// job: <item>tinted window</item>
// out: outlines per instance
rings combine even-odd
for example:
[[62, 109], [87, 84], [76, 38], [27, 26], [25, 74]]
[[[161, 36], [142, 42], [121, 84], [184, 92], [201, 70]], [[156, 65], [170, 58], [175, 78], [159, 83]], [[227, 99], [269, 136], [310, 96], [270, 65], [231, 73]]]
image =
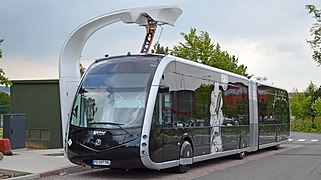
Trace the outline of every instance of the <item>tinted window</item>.
[[221, 125], [228, 125], [226, 126], [233, 125], [248, 125], [249, 123], [249, 118], [248, 114], [249, 114], [248, 90], [247, 86], [246, 86], [241, 83], [237, 83], [233, 84], [229, 84], [227, 90], [223, 91], [224, 100], [223, 107], [224, 121]]
[[[200, 126], [210, 126], [210, 105], [215, 102], [211, 102], [211, 97], [214, 90], [214, 84], [220, 87], [220, 83], [214, 83], [220, 80], [221, 76], [217, 73], [180, 63], [173, 63], [166, 68], [160, 86], [168, 86], [169, 91], [165, 93], [163, 92], [158, 94], [154, 112], [154, 122], [160, 125], [173, 126], [195, 127]], [[248, 87], [241, 82], [232, 83], [228, 84], [228, 88], [224, 91], [221, 86], [220, 88], [218, 96], [223, 99], [222, 102], [220, 100], [214, 103], [223, 103], [223, 107], [216, 104], [216, 108], [222, 108], [225, 121], [220, 123], [227, 126], [234, 125], [249, 125]]]
[[258, 89], [258, 99], [259, 117], [260, 123], [265, 124], [273, 124], [288, 123], [289, 121], [289, 108], [288, 95], [286, 91], [266, 86], [259, 86]]
[[148, 95], [152, 78], [156, 69], [157, 62], [152, 60], [146, 60], [147, 57], [143, 56], [144, 57], [137, 56], [139, 57], [129, 57], [97, 62], [89, 68], [76, 95], [76, 99], [74, 103], [71, 119], [71, 124], [76, 126], [85, 127], [94, 127], [113, 128], [141, 126], [143, 119]]

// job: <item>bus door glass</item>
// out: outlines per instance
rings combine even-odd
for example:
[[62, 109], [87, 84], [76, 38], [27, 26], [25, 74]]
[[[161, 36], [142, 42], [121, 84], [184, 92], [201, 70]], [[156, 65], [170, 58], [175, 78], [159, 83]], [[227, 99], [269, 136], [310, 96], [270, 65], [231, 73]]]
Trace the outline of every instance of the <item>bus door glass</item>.
[[151, 159], [155, 162], [161, 162], [173, 160], [177, 160], [179, 157], [179, 146], [177, 146], [178, 141], [177, 132], [177, 127], [180, 125], [177, 123], [176, 104], [176, 75], [174, 72], [175, 63], [170, 63], [164, 73], [159, 87], [154, 109], [150, 138], [150, 144], [152, 145], [149, 150]]

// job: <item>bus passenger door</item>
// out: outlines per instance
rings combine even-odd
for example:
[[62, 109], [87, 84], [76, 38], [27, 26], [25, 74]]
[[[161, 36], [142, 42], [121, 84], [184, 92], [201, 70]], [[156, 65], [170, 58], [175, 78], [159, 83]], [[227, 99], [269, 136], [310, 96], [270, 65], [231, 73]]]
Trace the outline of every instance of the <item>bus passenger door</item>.
[[179, 158], [179, 148], [176, 143], [178, 142], [176, 125], [174, 121], [174, 115], [172, 107], [172, 99], [171, 94], [166, 86], [161, 86], [157, 95], [152, 122], [150, 143], [151, 145], [149, 150], [151, 159], [155, 162], [160, 163], [165, 161], [176, 160]]
[[177, 160], [179, 157], [179, 148], [178, 144], [177, 127], [179, 126], [175, 120], [174, 115], [173, 100], [174, 92], [169, 92], [169, 88], [165, 86], [164, 87], [160, 86], [158, 97], [159, 101], [159, 111], [161, 112], [159, 115], [159, 119], [161, 119], [162, 123], [161, 135], [163, 144], [162, 151], [163, 161]]

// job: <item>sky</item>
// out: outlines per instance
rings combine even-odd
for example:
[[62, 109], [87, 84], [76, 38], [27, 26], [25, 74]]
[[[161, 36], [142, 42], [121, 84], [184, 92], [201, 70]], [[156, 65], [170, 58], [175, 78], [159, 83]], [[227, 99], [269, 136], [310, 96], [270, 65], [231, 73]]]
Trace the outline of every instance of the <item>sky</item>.
[[[304, 91], [311, 81], [319, 87], [321, 83], [321, 69], [316, 62], [312, 60], [312, 51], [306, 40], [311, 39], [310, 28], [315, 21], [305, 8], [305, 4], [313, 4], [321, 9], [321, 3], [317, 0], [229, 0], [225, 1], [213, 0], [192, 1], [180, 0], [125, 0], [121, 1], [117, 0], [54, 0], [50, 1], [36, 0], [1, 0], [0, 7], [0, 38], [5, 39], [0, 47], [3, 52], [3, 57], [0, 61], [0, 66], [11, 80], [34, 79], [55, 79], [59, 78], [58, 69], [59, 55], [65, 40], [73, 30], [83, 23], [100, 15], [119, 10], [147, 5], [170, 4], [177, 5], [183, 9], [183, 13], [176, 22], [175, 27], [165, 25], [160, 37], [161, 29], [158, 27], [154, 42], [158, 40], [164, 46], [172, 47], [184, 41], [181, 32], [188, 33], [191, 27], [195, 28], [199, 31], [208, 31], [214, 44], [219, 43], [222, 49], [230, 54], [238, 57], [239, 63], [248, 66], [247, 72], [255, 77], [267, 77], [267, 81], [291, 91], [296, 88], [300, 91]], [[125, 24], [120, 22], [106, 27], [96, 32], [87, 42], [81, 54], [81, 63], [87, 68], [95, 59], [102, 58], [105, 54], [114, 55], [122, 55], [128, 52], [134, 54], [139, 52], [145, 36], [145, 28], [134, 24]]]

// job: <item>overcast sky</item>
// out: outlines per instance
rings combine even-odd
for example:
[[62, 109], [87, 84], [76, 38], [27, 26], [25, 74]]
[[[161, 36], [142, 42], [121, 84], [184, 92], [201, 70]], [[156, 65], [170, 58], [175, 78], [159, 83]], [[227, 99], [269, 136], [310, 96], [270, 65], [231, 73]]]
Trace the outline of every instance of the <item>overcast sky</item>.
[[[195, 1], [173, 0], [141, 0], [137, 1], [129, 0], [124, 1], [114, 0], [54, 0], [50, 1], [36, 0], [1, 0], [0, 7], [0, 37], [5, 39], [1, 46], [3, 53], [3, 58], [0, 62], [0, 66], [10, 79], [49, 79], [58, 78], [58, 64], [60, 52], [64, 42], [70, 33], [81, 24], [97, 16], [118, 10], [140, 6], [162, 4], [172, 4], [180, 6], [184, 11], [177, 21], [175, 27], [165, 26], [159, 42], [163, 45], [171, 47], [183, 41], [180, 32], [188, 33], [192, 26], [199, 31], [208, 31], [214, 44], [219, 43], [224, 51], [239, 58], [239, 63], [248, 66], [248, 73], [257, 76], [266, 76], [268, 81], [285, 88], [290, 91], [294, 88], [304, 90], [311, 81], [319, 87], [321, 83], [321, 68], [311, 59], [312, 51], [306, 41], [311, 36], [309, 31], [314, 21], [305, 8], [305, 4], [314, 4], [321, 8], [321, 1], [287, 0], [230, 0], [226, 1], [212, 0]], [[87, 67], [94, 59], [102, 58], [105, 54], [114, 55], [127, 54], [130, 50], [133, 54], [139, 52], [145, 35], [145, 28], [130, 24], [117, 23], [107, 27], [95, 33], [88, 41], [83, 49], [81, 62]], [[160, 33], [160, 27], [156, 31]]]

